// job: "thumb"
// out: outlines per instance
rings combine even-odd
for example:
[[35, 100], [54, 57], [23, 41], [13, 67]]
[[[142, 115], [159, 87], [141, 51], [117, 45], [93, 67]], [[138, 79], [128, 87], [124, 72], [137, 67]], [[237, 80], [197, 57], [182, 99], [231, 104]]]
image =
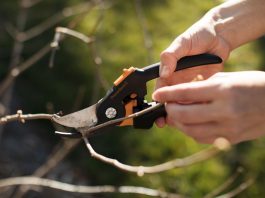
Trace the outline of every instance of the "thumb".
[[188, 55], [190, 43], [191, 43], [190, 38], [187, 37], [183, 35], [181, 35], [175, 39], [170, 45], [170, 46], [161, 53], [160, 57], [161, 61], [160, 70], [160, 77], [164, 78], [168, 78], [175, 70], [176, 69], [177, 61], [181, 58], [187, 55]]

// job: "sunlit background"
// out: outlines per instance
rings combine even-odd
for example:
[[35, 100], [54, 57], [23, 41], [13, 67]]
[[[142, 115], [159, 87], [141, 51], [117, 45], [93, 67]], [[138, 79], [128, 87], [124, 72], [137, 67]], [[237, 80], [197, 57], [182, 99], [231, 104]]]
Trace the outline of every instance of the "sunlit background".
[[[11, 69], [24, 63], [41, 50], [53, 40], [55, 29], [58, 26], [71, 28], [95, 39], [92, 44], [86, 44], [79, 40], [68, 36], [64, 37], [54, 59], [54, 66], [50, 69], [49, 62], [51, 53], [47, 51], [45, 55], [14, 79], [0, 96], [1, 100], [0, 110], [1, 115], [16, 113], [17, 109], [22, 109], [24, 113], [55, 113], [61, 111], [66, 114], [88, 106], [94, 103], [104, 96], [106, 89], [111, 87], [114, 80], [122, 73], [122, 69], [132, 66], [141, 67], [157, 62], [161, 51], [169, 45], [172, 40], [204, 15], [208, 10], [221, 2], [216, 0], [112, 0], [106, 1], [62, 0], [49, 0], [19, 0], [14, 1], [0, 1], [0, 85], [4, 82]], [[123, 172], [90, 157], [85, 145], [74, 140], [63, 139], [54, 134], [55, 128], [49, 121], [29, 121], [24, 124], [14, 122], [0, 127], [0, 178], [6, 178], [16, 176], [30, 175], [37, 172], [40, 176], [74, 184], [91, 185], [133, 185], [147, 187], [184, 195], [190, 197], [202, 197], [223, 184], [239, 167], [243, 167], [244, 171], [224, 193], [239, 185], [250, 177], [255, 177], [255, 183], [237, 197], [261, 197], [265, 192], [264, 186], [265, 180], [265, 138], [254, 141], [239, 144], [227, 152], [204, 162], [188, 167], [140, 177], [134, 174]], [[208, 146], [196, 143], [193, 139], [187, 137], [177, 130], [166, 127], [162, 129], [154, 127], [149, 130], [138, 130], [131, 128], [113, 128], [108, 130], [103, 134], [91, 138], [91, 142], [97, 151], [109, 157], [115, 158], [127, 164], [138, 165], [155, 165], [172, 159], [188, 156]], [[261, 39], [241, 47], [233, 52], [225, 67], [226, 71], [259, 69], [263, 71], [265, 64], [265, 41]], [[45, 188], [32, 188], [23, 197], [83, 197], [79, 194], [62, 192]], [[54, 167], [42, 172], [38, 169], [50, 158], [51, 154], [60, 151], [56, 158], [63, 158]], [[0, 189], [1, 197], [17, 197], [21, 191], [17, 188]], [[86, 197], [145, 197], [138, 195], [115, 194], [86, 195]], [[150, 95], [152, 93], [154, 82], [148, 85]], [[30, 2], [37, 3], [30, 6]], [[17, 34], [22, 31], [26, 34]]]

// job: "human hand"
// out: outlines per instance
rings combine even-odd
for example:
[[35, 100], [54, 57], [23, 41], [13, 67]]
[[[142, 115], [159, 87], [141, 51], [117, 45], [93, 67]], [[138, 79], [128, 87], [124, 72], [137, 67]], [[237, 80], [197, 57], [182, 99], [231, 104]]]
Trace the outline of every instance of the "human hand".
[[204, 53], [211, 53], [220, 57], [225, 61], [228, 57], [230, 52], [241, 45], [264, 35], [265, 31], [265, 20], [258, 20], [264, 18], [265, 14], [264, 10], [265, 6], [264, 0], [236, 0], [232, 1], [227, 1], [220, 5], [211, 9], [211, 10], [204, 15], [204, 17], [175, 39], [168, 48], [161, 53], [161, 57], [160, 78], [157, 83], [157, 88], [168, 85], [186, 82], [192, 80], [197, 74], [201, 74], [206, 78], [219, 71], [222, 69], [221, 65], [213, 66], [193, 68], [182, 72], [174, 73], [177, 61], [182, 57], [192, 55]]
[[228, 58], [230, 51], [229, 43], [220, 35], [216, 33], [215, 24], [211, 14], [207, 14], [200, 20], [192, 26], [186, 31], [175, 39], [168, 48], [164, 50], [161, 54], [160, 79], [158, 80], [157, 87], [181, 83], [190, 81], [198, 74], [208, 77], [222, 69], [222, 65], [207, 66], [207, 68], [200, 67], [196, 68], [192, 68], [189, 70], [185, 70], [181, 72], [174, 73], [176, 67], [177, 61], [184, 56], [188, 56], [205, 53], [215, 54], [225, 60]]
[[[224, 137], [232, 143], [237, 143], [243, 141], [255, 139], [265, 135], [265, 72], [257, 71], [248, 71], [244, 72], [218, 73], [206, 80], [169, 86], [161, 88], [155, 91], [153, 95], [154, 100], [165, 103], [167, 113], [166, 124], [176, 127], [199, 142], [211, 144], [217, 137]], [[182, 104], [183, 100], [188, 103]]]
[[[209, 65], [205, 66], [195, 67], [175, 72], [176, 64], [179, 59], [185, 56], [187, 56], [204, 53], [209, 53], [217, 55], [224, 60], [228, 58], [230, 51], [229, 45], [221, 36], [216, 33], [213, 20], [210, 13], [203, 18], [174, 40], [168, 48], [161, 53], [160, 77], [157, 81], [155, 90], [159, 88], [164, 86], [168, 86], [191, 81], [199, 75], [206, 79], [217, 72], [221, 71], [223, 67], [222, 64]], [[159, 126], [163, 126], [165, 122], [164, 118], [160, 118], [155, 122]]]
[[[193, 79], [199, 74], [205, 79], [206, 79], [215, 73], [222, 70], [222, 65], [214, 65], [192, 68], [174, 73], [177, 61], [184, 56], [206, 53], [211, 53], [220, 57], [225, 61], [228, 57], [230, 52], [234, 49], [265, 34], [265, 20], [259, 20], [264, 18], [265, 14], [264, 10], [265, 6], [264, 0], [235, 0], [233, 1], [226, 1], [222, 4], [210, 10], [204, 17], [175, 39], [169, 47], [161, 53], [161, 59], [160, 78], [157, 80], [156, 89], [162, 87], [191, 81]], [[156, 123], [160, 126], [164, 125], [165, 120], [161, 117]]]

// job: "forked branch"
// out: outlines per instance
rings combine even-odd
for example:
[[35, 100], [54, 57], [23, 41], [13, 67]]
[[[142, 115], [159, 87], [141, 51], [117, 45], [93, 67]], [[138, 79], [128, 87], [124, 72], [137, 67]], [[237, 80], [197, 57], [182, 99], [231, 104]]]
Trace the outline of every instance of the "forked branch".
[[[176, 159], [157, 165], [148, 167], [142, 166], [132, 166], [124, 164], [114, 159], [109, 158], [100, 154], [95, 151], [84, 134], [83, 133], [83, 138], [89, 151], [91, 156], [103, 162], [114, 166], [119, 169], [124, 171], [137, 173], [138, 176], [142, 176], [146, 173], [156, 173], [161, 172], [175, 168], [185, 167], [199, 162], [204, 161], [216, 155], [222, 151], [230, 149], [230, 143], [226, 140], [222, 138], [217, 139], [212, 147], [206, 149], [187, 157], [180, 159]], [[47, 119], [51, 120], [58, 115], [48, 114], [41, 114], [31, 115], [33, 114], [23, 115], [22, 111], [18, 111], [18, 113], [14, 115], [4, 117], [0, 119], [1, 120], [0, 125], [8, 122], [16, 120], [23, 122], [26, 120], [35, 119]], [[146, 109], [136, 114], [132, 114], [132, 116], [139, 116], [143, 113], [153, 110], [153, 106]], [[111, 122], [107, 122], [106, 124], [112, 124]], [[126, 117], [122, 119], [129, 119]]]
[[189, 166], [209, 159], [213, 157], [222, 151], [224, 151], [230, 148], [230, 145], [228, 141], [222, 138], [220, 138], [215, 141], [213, 146], [209, 148], [184, 158], [179, 158], [160, 164], [152, 166], [132, 166], [124, 164], [115, 159], [109, 158], [100, 154], [95, 151], [89, 142], [87, 138], [83, 137], [85, 138], [83, 138], [90, 153], [92, 157], [93, 157], [103, 162], [111, 165], [123, 171], [136, 173], [138, 176], [142, 176], [146, 173], [156, 173], [165, 171], [176, 168], [180, 168]]

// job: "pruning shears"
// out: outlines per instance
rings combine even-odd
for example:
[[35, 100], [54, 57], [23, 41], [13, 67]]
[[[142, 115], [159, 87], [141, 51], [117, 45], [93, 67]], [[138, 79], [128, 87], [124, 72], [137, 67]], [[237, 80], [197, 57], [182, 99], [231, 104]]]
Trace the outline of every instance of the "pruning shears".
[[[157, 118], [166, 116], [165, 106], [161, 104], [156, 108], [154, 108], [150, 111], [143, 111], [158, 104], [157, 102], [147, 102], [145, 98], [147, 91], [146, 83], [151, 80], [159, 77], [159, 69], [160, 63], [156, 63], [140, 69], [140, 68], [131, 67], [123, 70], [123, 73], [114, 82], [112, 88], [107, 91], [106, 95], [95, 104], [82, 110], [60, 117], [54, 117], [53, 121], [63, 126], [73, 129], [74, 132], [55, 132], [60, 135], [68, 137], [76, 137], [89, 136], [97, 131], [99, 127], [104, 125], [104, 123], [111, 123], [112, 120], [117, 120], [110, 126], [133, 126], [134, 128], [147, 129], [151, 128], [154, 122]], [[198, 54], [200, 55], [187, 56], [180, 59], [177, 63], [175, 72], [193, 67], [205, 65], [216, 64], [222, 63], [222, 59], [220, 57], [210, 54]], [[140, 116], [130, 118], [125, 120], [120, 121], [118, 120], [124, 117], [129, 117], [137, 112], [143, 112]]]

